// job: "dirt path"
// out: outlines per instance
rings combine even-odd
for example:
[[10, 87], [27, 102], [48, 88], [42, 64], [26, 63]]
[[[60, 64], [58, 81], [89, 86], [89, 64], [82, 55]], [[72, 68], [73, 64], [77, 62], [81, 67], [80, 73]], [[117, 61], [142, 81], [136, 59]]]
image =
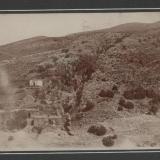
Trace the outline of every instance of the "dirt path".
[[16, 132], [0, 132], [0, 151], [9, 150], [56, 150], [60, 149], [65, 150], [74, 149], [83, 149], [81, 150], [88, 149], [138, 149], [151, 148], [160, 147], [160, 120], [159, 116], [154, 116], [143, 115], [139, 116], [118, 119], [109, 120], [103, 123], [107, 128], [110, 127], [114, 128], [115, 132], [118, 137], [113, 147], [107, 147], [103, 146], [101, 141], [103, 136], [98, 137], [87, 133], [87, 128], [81, 128], [73, 130], [74, 136], [67, 135], [65, 131], [60, 130], [56, 130], [53, 132], [44, 132], [38, 136], [35, 134], [27, 133], [25, 130]]

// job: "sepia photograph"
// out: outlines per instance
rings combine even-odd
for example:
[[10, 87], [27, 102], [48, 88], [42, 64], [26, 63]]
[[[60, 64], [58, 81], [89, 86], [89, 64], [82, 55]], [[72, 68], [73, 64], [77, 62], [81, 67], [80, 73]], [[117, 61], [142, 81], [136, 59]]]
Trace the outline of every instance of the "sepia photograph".
[[0, 14], [0, 104], [0, 151], [61, 151], [65, 150], [69, 151], [78, 150], [123, 150], [160, 149], [160, 12], [110, 12], [106, 13], [56, 13]]

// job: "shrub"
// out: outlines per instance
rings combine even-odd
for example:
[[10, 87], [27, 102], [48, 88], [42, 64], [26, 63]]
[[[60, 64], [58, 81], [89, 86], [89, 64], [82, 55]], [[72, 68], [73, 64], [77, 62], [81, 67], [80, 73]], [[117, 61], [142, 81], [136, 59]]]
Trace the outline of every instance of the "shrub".
[[46, 63], [44, 64], [45, 70], [51, 68], [53, 68], [53, 64], [51, 63]]
[[121, 98], [120, 97], [119, 104], [121, 106], [125, 106], [125, 99]]
[[76, 113], [75, 117], [74, 118], [75, 120], [79, 120], [83, 118], [84, 114], [83, 116], [83, 113]]
[[71, 105], [65, 104], [64, 103], [63, 108], [65, 113], [70, 112], [70, 111], [73, 107], [72, 103]]
[[134, 91], [132, 90], [126, 90], [128, 91], [124, 91], [123, 96], [127, 99], [134, 99]]
[[120, 111], [124, 110], [123, 109], [123, 107], [122, 106], [118, 106], [117, 110]]
[[127, 101], [124, 106], [125, 108], [129, 109], [133, 109], [134, 108], [134, 104], [132, 102], [128, 101]]
[[43, 128], [40, 126], [35, 126], [32, 128], [32, 132], [38, 134], [38, 135], [42, 133]]
[[70, 54], [66, 54], [65, 57], [65, 58], [69, 58], [70, 56]]
[[146, 92], [144, 88], [140, 86], [141, 87], [137, 87], [134, 92], [135, 96], [134, 94], [135, 97], [133, 98], [138, 99], [144, 99], [146, 96]]
[[42, 65], [38, 65], [37, 70], [37, 72], [41, 73], [45, 71], [45, 66], [41, 64]]
[[155, 91], [152, 89], [147, 89], [146, 92], [146, 97], [150, 98], [154, 98], [156, 95]]
[[123, 96], [127, 99], [144, 99], [146, 96], [146, 90], [142, 87], [140, 86], [135, 89], [131, 89], [131, 90], [124, 91]]
[[113, 98], [114, 97], [114, 93], [112, 91], [108, 90], [101, 90], [99, 94], [100, 97], [104, 97]]
[[152, 105], [159, 104], [160, 102], [160, 96], [158, 95], [156, 95], [153, 99], [149, 101], [149, 104]]
[[100, 125], [91, 125], [88, 130], [88, 133], [95, 134], [93, 135], [101, 136], [106, 134], [107, 130], [103, 125], [99, 124]]
[[110, 136], [112, 139], [117, 139], [118, 136], [115, 134], [114, 134]]
[[83, 79], [83, 81], [86, 81], [90, 79], [93, 72], [95, 71], [96, 67], [96, 63], [97, 57], [92, 55], [86, 54], [82, 54], [84, 55], [79, 55], [79, 58], [75, 68], [75, 70], [77, 73], [82, 75]]
[[88, 100], [84, 108], [83, 107], [81, 111], [83, 112], [86, 112], [92, 110], [95, 106], [95, 104], [91, 101]]
[[82, 49], [78, 49], [78, 52], [82, 52]]
[[78, 89], [76, 93], [76, 106], [79, 106], [81, 102], [83, 91], [83, 87], [85, 86], [81, 85]]
[[69, 51], [69, 49], [65, 48], [66, 49], [62, 49], [61, 52], [68, 53]]
[[84, 44], [88, 42], [89, 41], [83, 41], [80, 43]]
[[102, 140], [103, 145], [109, 147], [114, 145], [114, 139], [110, 136], [106, 136], [108, 137], [104, 137]]
[[118, 91], [118, 87], [115, 85], [113, 85], [112, 90], [113, 92], [117, 92]]
[[149, 109], [149, 113], [152, 113], [153, 115], [157, 115], [156, 114], [158, 111], [158, 107], [154, 105], [150, 107], [152, 108]]

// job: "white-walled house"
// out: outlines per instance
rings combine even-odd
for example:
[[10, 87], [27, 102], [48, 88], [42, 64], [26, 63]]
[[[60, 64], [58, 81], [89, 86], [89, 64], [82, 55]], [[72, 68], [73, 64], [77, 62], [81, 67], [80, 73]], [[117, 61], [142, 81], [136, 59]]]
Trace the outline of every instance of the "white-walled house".
[[43, 80], [39, 79], [33, 79], [29, 81], [29, 86], [32, 87], [43, 87]]

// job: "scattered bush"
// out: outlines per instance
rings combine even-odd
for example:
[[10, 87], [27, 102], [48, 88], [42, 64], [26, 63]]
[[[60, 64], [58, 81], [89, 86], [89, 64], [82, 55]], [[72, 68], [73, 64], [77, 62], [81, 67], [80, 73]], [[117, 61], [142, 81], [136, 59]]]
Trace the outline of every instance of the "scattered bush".
[[133, 98], [138, 99], [144, 99], [146, 96], [146, 92], [144, 88], [140, 86], [141, 87], [137, 87], [134, 92], [134, 96], [136, 96]]
[[62, 49], [61, 52], [66, 53], [70, 52], [69, 51], [69, 49], [65, 48], [66, 49]]
[[158, 107], [154, 105], [150, 107], [152, 108], [149, 109], [149, 114], [151, 114], [156, 115], [158, 111]]
[[127, 101], [124, 106], [126, 109], [133, 109], [134, 108], [134, 104], [132, 102], [128, 101]]
[[114, 134], [110, 136], [112, 139], [117, 139], [118, 136], [115, 134]]
[[132, 90], [126, 90], [128, 91], [124, 91], [123, 96], [127, 99], [134, 99], [134, 91]]
[[114, 97], [114, 93], [112, 91], [108, 90], [101, 90], [99, 94], [100, 97], [104, 97], [113, 98]]
[[82, 52], [82, 49], [78, 49], [78, 52]]
[[84, 108], [81, 109], [82, 112], [86, 112], [92, 110], [95, 106], [95, 104], [91, 101], [88, 100]]
[[160, 103], [160, 96], [158, 95], [156, 95], [153, 99], [149, 101], [149, 104], [152, 105], [156, 105]]
[[112, 90], [113, 92], [117, 92], [118, 91], [118, 87], [115, 85], [113, 85]]
[[79, 106], [81, 102], [82, 99], [83, 89], [84, 86], [82, 85], [77, 89], [76, 96], [76, 106]]
[[150, 98], [154, 98], [156, 95], [155, 91], [152, 89], [147, 89], [146, 92], [146, 97]]
[[114, 145], [114, 141], [113, 137], [109, 136], [105, 137], [102, 139], [102, 141], [103, 145], [109, 147], [113, 146]]
[[119, 103], [120, 106], [118, 107], [118, 111], [122, 111], [123, 109], [123, 107], [127, 109], [133, 109], [134, 108], [134, 104], [132, 102], [128, 101], [126, 101], [122, 98], [120, 98]]
[[77, 113], [74, 118], [75, 120], [79, 120], [83, 118], [84, 114], [83, 116], [83, 113]]
[[37, 68], [37, 72], [40, 73], [44, 72], [45, 70], [45, 66], [43, 65], [38, 65]]
[[99, 124], [100, 125], [93, 125], [89, 127], [88, 132], [89, 133], [99, 136], [105, 135], [107, 131], [107, 130], [103, 125]]
[[32, 128], [32, 132], [37, 134], [38, 135], [42, 133], [43, 128], [39, 126], [35, 126]]
[[72, 104], [68, 105], [69, 104], [64, 104], [63, 107], [65, 113], [70, 112], [70, 111], [73, 107], [73, 105]]
[[41, 64], [38, 65], [36, 70], [38, 73], [42, 73], [51, 68], [53, 68], [53, 64], [48, 62]]
[[122, 106], [118, 106], [117, 110], [120, 111], [124, 110], [123, 109], [123, 107]]
[[78, 56], [80, 57], [79, 58], [75, 68], [75, 70], [77, 73], [82, 75], [83, 79], [83, 81], [86, 81], [90, 79], [93, 72], [95, 71], [96, 67], [96, 63], [97, 57], [89, 54], [82, 54]]
[[70, 54], [66, 54], [65, 57], [65, 58], [69, 58], [70, 56]]
[[146, 92], [144, 88], [140, 86], [140, 87], [135, 88], [137, 89], [133, 89], [125, 91], [124, 90], [123, 96], [127, 99], [144, 99], [146, 96]]
[[88, 42], [89, 41], [83, 41], [80, 43], [84, 44]]
[[119, 104], [121, 106], [125, 106], [125, 99], [121, 98], [120, 97]]

